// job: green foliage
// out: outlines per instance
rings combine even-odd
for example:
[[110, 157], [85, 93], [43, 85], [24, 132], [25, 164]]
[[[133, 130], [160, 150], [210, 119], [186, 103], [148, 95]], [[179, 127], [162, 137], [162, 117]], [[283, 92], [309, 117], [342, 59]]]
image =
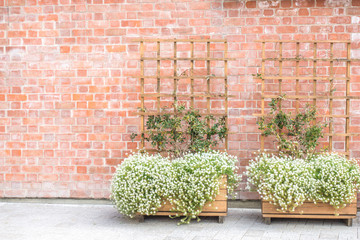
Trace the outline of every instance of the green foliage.
[[[160, 115], [149, 115], [146, 122], [146, 133], [140, 137], [149, 143], [160, 152], [165, 151], [169, 152], [173, 156], [178, 157], [187, 152], [200, 152], [208, 150], [218, 145], [219, 141], [223, 140], [227, 134], [226, 122], [226, 118], [225, 116], [217, 118], [211, 114], [203, 118], [199, 111], [194, 109], [187, 109], [182, 105], [175, 105], [175, 114], [167, 113]], [[132, 139], [136, 138], [136, 134], [132, 134]], [[208, 121], [214, 122], [209, 126]]]
[[285, 96], [280, 96], [281, 97], [272, 100], [269, 105], [271, 109], [270, 110], [269, 116], [261, 117], [258, 121], [259, 129], [262, 130], [265, 136], [275, 136], [280, 154], [282, 154], [305, 159], [309, 158], [314, 154], [319, 143], [319, 138], [323, 137], [323, 128], [327, 126], [327, 123], [316, 123], [316, 114], [317, 112], [315, 106], [311, 106], [307, 105], [303, 111], [298, 113], [294, 116], [290, 113], [283, 112], [279, 107], [279, 101]]
[[307, 160], [288, 156], [281, 157], [273, 155], [262, 154], [250, 163], [246, 173], [248, 177], [248, 183], [255, 186], [262, 198], [277, 206], [279, 211], [285, 212], [294, 211], [296, 207], [302, 205], [304, 201], [308, 201], [328, 203], [336, 209], [344, 207], [352, 201], [360, 188], [360, 170], [356, 161], [347, 159], [345, 156], [334, 154], [318, 154]]
[[176, 217], [183, 217], [179, 223], [188, 223], [193, 219], [199, 219], [198, 216], [206, 203], [214, 201], [216, 196], [219, 192], [219, 181], [222, 175], [227, 175], [228, 182], [227, 187], [230, 193], [233, 192], [234, 188], [239, 184], [240, 177], [237, 173], [237, 158], [229, 155], [223, 152], [211, 151], [210, 152], [194, 153], [189, 153], [180, 158], [174, 159], [173, 161], [158, 154], [154, 155], [150, 155], [147, 153], [137, 153], [130, 156], [118, 167], [113, 177], [111, 187], [111, 198], [119, 212], [132, 217], [137, 213], [144, 215], [154, 215], [160, 207], [168, 201], [174, 206], [172, 210], [177, 213]]

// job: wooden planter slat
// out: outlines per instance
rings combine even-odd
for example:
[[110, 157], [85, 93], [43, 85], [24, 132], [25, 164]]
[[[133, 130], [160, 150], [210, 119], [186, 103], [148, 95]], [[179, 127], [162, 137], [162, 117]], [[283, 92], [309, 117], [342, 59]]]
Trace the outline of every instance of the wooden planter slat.
[[[353, 203], [346, 207], [341, 209], [335, 210], [334, 207], [329, 204], [319, 203], [316, 204], [316, 205], [312, 202], [304, 202], [302, 205], [297, 207], [294, 212], [291, 212], [291, 214], [296, 215], [304, 215], [308, 214], [312, 215], [317, 214], [324, 214], [335, 215], [335, 213], [337, 213], [341, 215], [356, 215], [357, 208], [356, 207], [356, 203]], [[275, 213], [277, 214], [281, 214], [281, 212], [277, 211], [278, 207], [273, 205], [266, 201], [262, 201], [263, 209], [263, 214], [271, 214]]]
[[[220, 189], [219, 193], [215, 198], [214, 202], [209, 202], [205, 204], [199, 216], [214, 216], [219, 217], [218, 219], [219, 223], [223, 223], [224, 219], [224, 216], [227, 216], [227, 211], [228, 207], [227, 202], [227, 179], [224, 175], [220, 181]], [[157, 213], [152, 216], [174, 216], [178, 214], [177, 212], [172, 212], [171, 210], [173, 206], [167, 201], [166, 202], [163, 206], [159, 208]], [[144, 221], [144, 215], [139, 215], [139, 220], [140, 222]]]
[[[227, 206], [227, 200], [216, 200], [212, 202], [210, 202], [205, 204], [202, 210], [202, 212], [226, 212]], [[158, 212], [163, 212], [161, 211], [170, 212], [173, 206], [169, 203], [167, 201], [167, 203], [162, 206], [162, 207], [158, 209]], [[173, 213], [174, 215], [177, 213]]]
[[321, 219], [342, 219], [346, 220], [347, 227], [352, 225], [352, 219], [356, 218], [357, 210], [357, 199], [354, 199], [352, 203], [344, 208], [336, 210], [334, 207], [327, 203], [319, 203], [315, 204], [312, 202], [305, 202], [300, 206], [297, 207], [294, 212], [283, 212], [277, 211], [278, 207], [271, 204], [267, 201], [262, 201], [262, 217], [265, 218], [265, 223], [270, 224], [271, 222], [271, 218], [298, 218]]

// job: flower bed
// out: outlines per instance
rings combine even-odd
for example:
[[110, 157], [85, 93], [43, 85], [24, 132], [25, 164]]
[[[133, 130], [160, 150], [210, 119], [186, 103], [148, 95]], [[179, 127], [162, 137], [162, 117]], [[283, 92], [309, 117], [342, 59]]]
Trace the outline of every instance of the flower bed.
[[297, 217], [302, 218], [306, 217], [313, 218], [337, 218], [350, 219], [356, 217], [356, 194], [360, 186], [360, 170], [358, 164], [353, 160], [346, 159], [346, 157], [336, 154], [321, 154], [315, 155], [310, 159], [306, 160], [289, 157], [281, 157], [263, 154], [249, 164], [247, 174], [249, 183], [255, 186], [263, 201], [262, 206], [263, 217], [267, 218], [272, 217]]
[[171, 204], [171, 215], [183, 217], [179, 223], [189, 223], [191, 219], [198, 218], [203, 211], [207, 204], [216, 201], [216, 197], [221, 193], [220, 180], [223, 175], [227, 175], [227, 188], [231, 193], [238, 183], [239, 177], [236, 173], [236, 165], [237, 159], [225, 153], [212, 151], [200, 153], [188, 154], [182, 157], [173, 160], [157, 155], [150, 155], [146, 153], [140, 153], [134, 154], [129, 157], [118, 167], [113, 179], [111, 187], [111, 198], [119, 211], [124, 214], [134, 218], [137, 214], [144, 215], [156, 215], [161, 207], [168, 206], [167, 203]]

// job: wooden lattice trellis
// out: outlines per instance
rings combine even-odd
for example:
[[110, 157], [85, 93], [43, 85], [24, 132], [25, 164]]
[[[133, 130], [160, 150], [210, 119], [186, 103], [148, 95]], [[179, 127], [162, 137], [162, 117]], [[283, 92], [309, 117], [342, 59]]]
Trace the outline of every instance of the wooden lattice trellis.
[[[350, 132], [350, 99], [359, 99], [359, 96], [350, 96], [350, 74], [351, 52], [350, 41], [335, 40], [323, 41], [311, 41], [281, 40], [260, 40], [262, 52], [261, 55], [262, 60], [261, 67], [261, 114], [255, 114], [255, 116], [266, 116], [265, 109], [265, 99], [276, 98], [283, 94], [283, 81], [287, 80], [295, 82], [295, 94], [286, 94], [284, 98], [296, 100], [295, 108], [297, 113], [299, 110], [299, 101], [312, 101], [315, 106], [318, 100], [328, 100], [328, 113], [316, 115], [319, 117], [325, 117], [329, 119], [328, 133], [324, 134], [329, 138], [329, 151], [333, 151], [333, 138], [337, 136], [345, 137], [345, 150], [344, 154], [350, 156], [349, 147], [350, 137], [359, 134]], [[265, 86], [269, 80], [278, 80], [278, 94], [265, 94]], [[338, 99], [346, 100], [344, 114], [333, 114], [333, 102]], [[300, 80], [307, 80], [312, 81], [312, 92], [305, 95], [300, 95]], [[312, 68], [312, 76], [300, 76], [300, 62], [311, 62]], [[340, 118], [345, 119], [345, 133], [338, 133], [334, 132], [333, 119]], [[334, 95], [334, 81], [345, 81], [344, 95]], [[328, 81], [329, 85], [329, 90], [326, 95], [321, 95], [317, 90], [319, 80]], [[284, 76], [283, 71], [283, 66], [290, 62], [295, 62], [295, 66], [293, 65], [295, 76]], [[266, 62], [271, 60], [278, 69], [276, 76], [275, 74], [266, 75]], [[300, 56], [301, 44], [313, 45], [308, 50], [312, 48], [313, 54], [304, 57]], [[344, 57], [334, 57], [334, 44], [344, 44]], [[294, 48], [295, 56], [289, 57], [284, 57], [284, 44], [291, 44]], [[334, 63], [345, 62], [345, 73], [341, 76], [334, 71]], [[327, 75], [319, 76], [316, 72], [320, 62], [323, 67], [324, 63], [328, 63], [328, 68]], [[329, 56], [320, 58], [318, 52], [320, 43], [323, 46], [328, 46]], [[277, 50], [275, 46], [276, 57], [266, 57], [267, 44], [274, 44], [268, 48], [273, 50], [275, 45], [279, 48]], [[262, 133], [261, 140], [261, 151], [264, 151], [265, 137]], [[281, 100], [280, 105], [281, 108]]]
[[[134, 76], [140, 80], [141, 90], [140, 88], [141, 109], [144, 109], [148, 98], [152, 99], [156, 98], [156, 111], [142, 112], [137, 113], [141, 116], [141, 133], [146, 133], [145, 126], [145, 117], [151, 115], [159, 115], [164, 114], [161, 110], [161, 104], [162, 98], [173, 98], [174, 105], [181, 98], [187, 98], [190, 102], [190, 106], [194, 107], [196, 98], [206, 98], [206, 113], [201, 113], [202, 116], [210, 115], [219, 116], [226, 116], [226, 121], [225, 125], [228, 129], [228, 122], [227, 118], [228, 110], [228, 99], [231, 95], [228, 95], [228, 61], [234, 59], [228, 58], [228, 44], [226, 40], [220, 39], [138, 39], [134, 42], [140, 42], [140, 76]], [[211, 110], [211, 100], [215, 98], [224, 100], [224, 108], [222, 113], [213, 113]], [[190, 79], [190, 94], [183, 94], [178, 92], [178, 81], [181, 79]], [[220, 94], [211, 91], [211, 81], [214, 79], [222, 79], [224, 84], [224, 92]], [[179, 61], [186, 61], [190, 62], [189, 74], [185, 76], [178, 74], [177, 68]], [[171, 79], [173, 82], [173, 93], [163, 93], [161, 90], [162, 79]], [[213, 61], [223, 62], [223, 76], [212, 74], [211, 68]], [[196, 79], [206, 79], [206, 90], [200, 94], [194, 91]], [[161, 74], [162, 69], [161, 64], [162, 61], [171, 61], [173, 68], [172, 74], [165, 75]], [[172, 44], [173, 55], [165, 57], [161, 55], [162, 49], [160, 44], [167, 43]], [[145, 81], [156, 79], [156, 93], [147, 93], [145, 90]], [[182, 44], [189, 44], [190, 48], [189, 52], [191, 56], [178, 56], [178, 46]], [[146, 75], [146, 61], [156, 61], [156, 74]], [[194, 74], [195, 65], [197, 61], [204, 61], [206, 68], [205, 74]], [[201, 57], [195, 57], [195, 44], [204, 44], [206, 55]], [[222, 44], [222, 57], [217, 57], [213, 56], [212, 47], [215, 44]], [[153, 56], [149, 57], [145, 56], [145, 50], [146, 44], [157, 44], [153, 51]], [[142, 138], [140, 148], [144, 149], [146, 144]], [[225, 149], [228, 149], [228, 138], [226, 135], [225, 140]], [[154, 149], [146, 149], [148, 151], [154, 151]]]

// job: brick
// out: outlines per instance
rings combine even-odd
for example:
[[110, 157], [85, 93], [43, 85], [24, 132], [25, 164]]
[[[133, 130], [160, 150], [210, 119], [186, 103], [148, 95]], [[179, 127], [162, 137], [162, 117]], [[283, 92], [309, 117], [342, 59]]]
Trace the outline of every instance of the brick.
[[8, 36], [9, 38], [13, 38], [26, 37], [26, 31], [8, 31]]
[[23, 156], [28, 157], [43, 157], [43, 150], [23, 150]]
[[259, 23], [262, 25], [276, 25], [280, 24], [280, 19], [278, 18], [269, 17], [267, 18], [261, 18], [259, 19]]
[[293, 24], [300, 25], [310, 25], [315, 23], [315, 18], [313, 17], [294, 17], [293, 20]]
[[330, 19], [330, 23], [333, 24], [350, 24], [351, 22], [351, 17], [347, 16], [337, 16], [335, 17], [331, 17]]
[[27, 1], [23, 0], [7, 0], [8, 7], [9, 6], [21, 6], [25, 5], [25, 2]]
[[38, 17], [39, 21], [58, 21], [58, 15], [54, 14], [49, 14], [47, 15], [39, 15]]
[[348, 8], [346, 11], [348, 15], [353, 15], [357, 16], [360, 15], [360, 8]]
[[58, 0], [38, 0], [38, 4], [41, 5], [58, 5]]
[[22, 171], [27, 172], [38, 173], [42, 171], [42, 167], [40, 166], [22, 166]]
[[331, 8], [315, 8], [310, 10], [311, 14], [311, 15], [316, 16], [331, 16], [333, 13], [333, 9]]
[[126, 145], [125, 144], [124, 142], [109, 142], [105, 144], [105, 148], [108, 149], [124, 149]]
[[82, 174], [83, 174], [87, 173], [87, 167], [85, 166], [77, 166], [76, 168], [76, 172]]
[[280, 26], [276, 27], [276, 32], [279, 33], [293, 33], [297, 32], [297, 27], [293, 26]]
[[245, 24], [245, 18], [226, 18], [224, 21], [225, 26], [226, 25], [233, 26], [241, 26]]
[[138, 20], [122, 20], [121, 23], [121, 27], [141, 27], [142, 25], [142, 21]]
[[256, 5], [257, 1], [247, 1], [245, 5], [247, 9], [248, 8], [256, 8]]
[[71, 48], [71, 52], [76, 53], [87, 53], [92, 52], [92, 46], [74, 46], [72, 47]]
[[108, 108], [108, 103], [106, 102], [88, 102], [88, 108], [93, 109], [104, 109]]
[[88, 133], [92, 132], [92, 127], [90, 126], [73, 126], [72, 129], [73, 132], [78, 133]]
[[49, 182], [57, 181], [59, 177], [57, 174], [39, 174], [39, 181], [43, 182], [44, 181], [51, 181]]
[[126, 50], [126, 46], [124, 45], [113, 45], [109, 46], [110, 45], [106, 46], [106, 51], [109, 52], [125, 52]]
[[242, 2], [236, 1], [231, 1], [227, 2], [223, 2], [223, 7], [226, 9], [237, 9], [243, 6]]
[[209, 26], [211, 21], [209, 20], [211, 19], [202, 19], [198, 18], [200, 19], [190, 19], [189, 21], [189, 25], [192, 26]]
[[73, 142], [71, 145], [72, 148], [77, 149], [87, 149], [91, 148], [91, 143], [89, 142]]
[[5, 174], [5, 180], [8, 181], [24, 181], [25, 179], [25, 174]]
[[89, 92], [94, 93], [106, 93], [110, 91], [110, 87], [106, 86], [101, 87], [99, 86], [90, 86], [89, 91]]
[[39, 31], [39, 37], [55, 37], [59, 36], [59, 31], [57, 30], [49, 30], [47, 31]]
[[56, 109], [74, 109], [75, 107], [75, 103], [73, 102], [57, 102], [56, 104], [55, 102]]
[[292, 0], [281, 0], [281, 7], [284, 8], [290, 8], [292, 5]]
[[21, 94], [11, 94], [7, 95], [7, 100], [10, 101], [26, 101], [27, 99], [27, 95]]
[[352, 6], [360, 6], [360, 0], [352, 0]]
[[211, 5], [210, 2], [193, 2], [193, 3], [189, 5], [191, 10], [209, 10]]
[[168, 11], [172, 11], [176, 9], [176, 5], [173, 3], [163, 3], [159, 4], [155, 4], [155, 10]]
[[242, 27], [241, 31], [242, 31], [243, 34], [254, 34], [263, 33], [263, 27], [258, 26], [254, 26], [252, 27]]
[[92, 150], [90, 151], [89, 152], [89, 156], [92, 157], [101, 157], [101, 158], [105, 157], [109, 157], [109, 155], [110, 155], [108, 150]]
[[121, 36], [126, 34], [126, 30], [124, 29], [117, 29], [113, 28], [115, 29], [106, 29], [105, 31], [105, 35], [108, 36]]

